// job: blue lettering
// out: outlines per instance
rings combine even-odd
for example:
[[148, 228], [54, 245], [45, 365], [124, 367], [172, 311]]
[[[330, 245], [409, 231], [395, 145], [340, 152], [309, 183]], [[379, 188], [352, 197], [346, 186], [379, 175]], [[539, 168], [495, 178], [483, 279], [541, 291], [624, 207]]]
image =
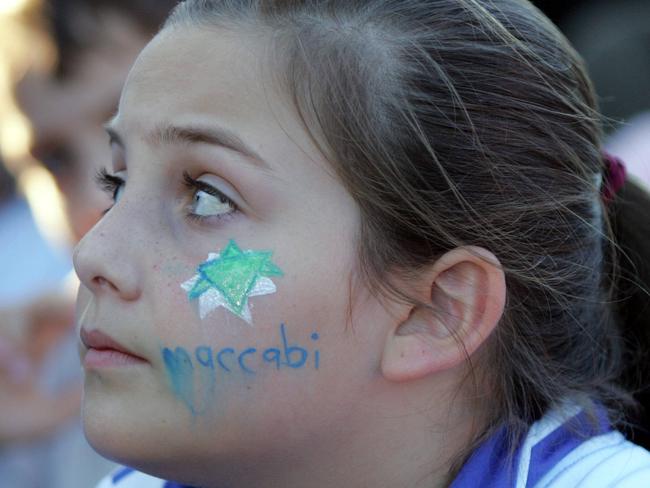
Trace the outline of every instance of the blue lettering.
[[[301, 347], [297, 346], [289, 346], [287, 340], [285, 328], [285, 324], [280, 324], [280, 330], [283, 344], [285, 360], [285, 364], [290, 367], [295, 369], [300, 368], [304, 365], [307, 359], [308, 354], [307, 350]], [[300, 357], [296, 360], [293, 360], [292, 355], [296, 354]]]
[[254, 371], [247, 367], [245, 363], [244, 362], [244, 357], [253, 354], [258, 350], [254, 348], [248, 348], [239, 354], [238, 361], [239, 365], [242, 370], [243, 371], [250, 374], [255, 374], [255, 371]]
[[[314, 355], [314, 365], [315, 369], [319, 369], [320, 357], [320, 352], [319, 350], [315, 350]], [[319, 335], [317, 332], [313, 332], [315, 333], [312, 333], [311, 338], [314, 342], [319, 340]]]
[[275, 348], [267, 348], [263, 353], [263, 358], [265, 362], [274, 363], [276, 364], [276, 369], [280, 370], [281, 358], [281, 353], [279, 349]]
[[193, 384], [193, 367], [190, 354], [183, 347], [178, 347], [173, 351], [168, 348], [163, 348], [162, 352], [163, 358], [171, 383], [173, 393], [182, 401], [183, 401], [192, 414], [196, 413], [193, 396], [194, 385]]
[[232, 348], [225, 348], [221, 350], [220, 350], [218, 354], [217, 355], [217, 361], [220, 367], [226, 371], [227, 372], [231, 372], [230, 368], [227, 367], [224, 363], [222, 358], [224, 354], [230, 354], [234, 355], [236, 351]]
[[196, 348], [195, 353], [196, 360], [202, 365], [209, 368], [214, 369], [213, 352], [211, 347], [207, 346], [200, 346]]
[[[194, 391], [195, 387], [202, 386], [205, 398], [203, 409], [207, 408], [210, 398], [214, 393], [217, 366], [225, 372], [230, 373], [236, 370], [238, 365], [240, 372], [251, 375], [256, 375], [258, 366], [256, 362], [251, 356], [257, 353], [258, 349], [251, 347], [239, 351], [231, 347], [226, 347], [219, 350], [207, 345], [198, 345], [191, 355], [184, 347], [168, 348], [161, 348], [162, 357], [170, 382], [171, 391], [186, 405], [193, 415], [201, 413], [195, 397], [198, 393]], [[279, 329], [281, 341], [281, 347], [271, 347], [259, 351], [262, 355], [261, 362], [274, 366], [277, 371], [285, 367], [296, 369], [305, 367], [309, 358], [310, 350], [295, 343], [291, 343], [288, 337], [285, 324], [280, 324]], [[321, 355], [316, 343], [321, 338], [317, 332], [312, 332], [309, 337], [314, 346], [313, 353], [313, 369], [319, 370]]]

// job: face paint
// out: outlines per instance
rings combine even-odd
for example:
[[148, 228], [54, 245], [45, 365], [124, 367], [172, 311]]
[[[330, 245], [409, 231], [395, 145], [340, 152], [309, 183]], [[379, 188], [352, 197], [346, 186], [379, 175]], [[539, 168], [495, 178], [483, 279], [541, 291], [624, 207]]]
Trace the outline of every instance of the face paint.
[[252, 324], [252, 318], [248, 302], [250, 297], [270, 294], [276, 292], [276, 287], [269, 277], [276, 276], [282, 276], [283, 272], [271, 261], [272, 251], [241, 250], [234, 241], [232, 239], [221, 253], [210, 253], [207, 260], [197, 268], [197, 274], [180, 286], [187, 292], [190, 301], [198, 299], [199, 303], [199, 315], [203, 319], [212, 311], [221, 306], [227, 309], [250, 324]]

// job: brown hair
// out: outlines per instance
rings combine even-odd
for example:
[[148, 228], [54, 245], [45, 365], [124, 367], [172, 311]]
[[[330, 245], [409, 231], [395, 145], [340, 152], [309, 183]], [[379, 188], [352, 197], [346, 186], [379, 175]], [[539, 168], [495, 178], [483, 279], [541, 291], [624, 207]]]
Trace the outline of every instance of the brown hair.
[[641, 408], [633, 411], [630, 415], [634, 441], [650, 449], [650, 364], [647, 359], [650, 349], [650, 195], [633, 181], [628, 181], [623, 187], [610, 207], [610, 212], [614, 234], [619, 245], [617, 263], [619, 267], [616, 298], [614, 305], [628, 350], [622, 377], [623, 383], [634, 392]]
[[461, 245], [478, 245], [490, 250], [499, 258], [506, 275], [508, 295], [505, 315], [489, 342], [486, 369], [493, 393], [490, 428], [506, 424], [515, 438], [553, 404], [567, 397], [616, 402], [626, 397], [611, 381], [619, 373], [621, 346], [614, 325], [607, 260], [610, 247], [606, 211], [599, 194], [604, 165], [601, 153], [601, 124], [592, 88], [581, 60], [554, 26], [526, 0], [370, 0], [356, 3], [348, 0], [188, 0], [177, 7], [165, 26], [183, 24], [232, 28], [244, 26], [270, 31], [286, 68], [278, 70], [313, 136], [362, 210], [362, 224], [358, 246], [362, 276], [379, 291], [405, 295], [389, 278], [401, 272], [407, 275], [434, 262], [442, 253]]

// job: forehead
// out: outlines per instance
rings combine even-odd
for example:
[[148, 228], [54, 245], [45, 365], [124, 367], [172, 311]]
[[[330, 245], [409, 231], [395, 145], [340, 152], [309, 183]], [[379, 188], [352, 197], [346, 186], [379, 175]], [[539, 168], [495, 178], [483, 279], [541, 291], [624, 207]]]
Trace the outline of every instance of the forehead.
[[221, 127], [235, 134], [273, 169], [281, 169], [287, 178], [308, 180], [315, 185], [323, 178], [337, 179], [313, 134], [299, 114], [290, 94], [278, 82], [278, 66], [269, 63], [277, 58], [269, 52], [273, 47], [264, 34], [253, 31], [181, 26], [165, 29], [144, 49], [130, 73], [121, 97], [118, 113], [112, 124], [128, 139], [149, 141], [148, 136], [164, 126], [200, 125]]
[[142, 52], [128, 77], [120, 104], [120, 119], [128, 119], [137, 116], [140, 121], [152, 120], [165, 121], [182, 119], [187, 117], [217, 119], [235, 126], [244, 122], [249, 124], [265, 116], [270, 109], [270, 101], [278, 95], [269, 95], [270, 85], [265, 75], [263, 44], [253, 36], [232, 31], [180, 26], [163, 30]]

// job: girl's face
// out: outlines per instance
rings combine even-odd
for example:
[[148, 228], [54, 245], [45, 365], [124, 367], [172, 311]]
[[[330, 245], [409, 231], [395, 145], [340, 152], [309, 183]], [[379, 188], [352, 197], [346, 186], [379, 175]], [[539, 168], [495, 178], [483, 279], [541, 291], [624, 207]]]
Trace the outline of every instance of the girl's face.
[[[85, 369], [84, 429], [92, 445], [103, 455], [164, 476], [198, 482], [189, 473], [235, 472], [249, 465], [261, 470], [279, 463], [307, 462], [310, 456], [329, 456], [375, 407], [372, 396], [380, 389], [379, 361], [390, 316], [362, 285], [351, 293], [359, 218], [358, 208], [314, 146], [291, 105], [271, 81], [262, 39], [230, 32], [193, 28], [174, 28], [163, 31], [141, 54], [124, 87], [117, 116], [110, 124], [112, 163], [104, 182], [115, 195], [115, 204], [75, 249], [75, 265], [82, 282], [78, 302], [78, 319], [82, 339], [80, 350]], [[127, 350], [131, 355], [121, 355], [110, 349]]]

